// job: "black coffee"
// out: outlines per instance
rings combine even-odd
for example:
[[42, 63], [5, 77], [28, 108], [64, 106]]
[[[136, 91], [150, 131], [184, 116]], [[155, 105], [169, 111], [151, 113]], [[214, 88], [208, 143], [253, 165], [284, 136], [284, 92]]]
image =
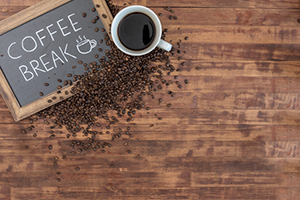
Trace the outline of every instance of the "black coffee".
[[151, 45], [154, 40], [156, 34], [156, 30], [153, 22], [150, 17], [144, 14], [139, 12], [129, 14], [123, 18], [119, 24], [118, 29], [118, 35], [119, 39], [124, 46], [129, 49], [137, 51], [145, 49]]

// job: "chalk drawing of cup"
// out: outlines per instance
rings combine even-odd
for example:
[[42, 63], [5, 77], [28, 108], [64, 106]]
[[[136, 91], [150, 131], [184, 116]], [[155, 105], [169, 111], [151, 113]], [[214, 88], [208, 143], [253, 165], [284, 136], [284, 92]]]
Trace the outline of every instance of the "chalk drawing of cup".
[[90, 53], [97, 45], [97, 41], [93, 39], [92, 40], [88, 39], [87, 40], [85, 36], [82, 37], [84, 38], [82, 38], [79, 36], [80, 41], [76, 40], [77, 44], [76, 46], [79, 53], [84, 55]]

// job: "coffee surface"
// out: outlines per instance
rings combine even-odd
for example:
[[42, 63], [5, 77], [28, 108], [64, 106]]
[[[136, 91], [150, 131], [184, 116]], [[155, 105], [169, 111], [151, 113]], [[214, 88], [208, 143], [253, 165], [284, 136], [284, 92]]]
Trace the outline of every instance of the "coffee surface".
[[137, 51], [145, 49], [151, 45], [154, 40], [156, 33], [155, 26], [151, 18], [144, 14], [142, 13], [136, 12], [126, 15], [121, 21], [118, 28], [118, 36], [122, 44], [128, 49]]

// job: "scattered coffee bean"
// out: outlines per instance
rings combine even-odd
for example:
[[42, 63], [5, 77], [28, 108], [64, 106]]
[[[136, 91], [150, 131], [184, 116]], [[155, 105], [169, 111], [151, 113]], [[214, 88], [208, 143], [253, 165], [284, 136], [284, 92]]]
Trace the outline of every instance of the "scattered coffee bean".
[[29, 149], [29, 146], [27, 145], [26, 144], [25, 149]]
[[81, 169], [78, 167], [76, 167], [76, 171], [79, 171]]
[[184, 80], [185, 84], [188, 84], [190, 82], [186, 79]]
[[45, 94], [42, 92], [40, 92], [39, 95], [42, 96]]
[[56, 181], [61, 182], [61, 179], [59, 178], [56, 179], [58, 180]]
[[103, 14], [102, 15], [103, 18], [107, 18], [107, 15]]
[[62, 86], [60, 85], [58, 86], [57, 87], [58, 90], [62, 88]]
[[85, 18], [87, 15], [86, 13], [83, 13], [82, 16], [83, 17]]
[[93, 12], [97, 11], [96, 10], [96, 8], [94, 7], [90, 10]]
[[100, 8], [100, 5], [97, 4], [96, 7], [99, 8]]
[[95, 32], [98, 32], [99, 30], [99, 28], [95, 28]]
[[169, 17], [170, 21], [173, 17], [171, 14]]
[[49, 83], [44, 83], [44, 86], [49, 86]]
[[50, 145], [48, 146], [49, 150], [52, 150], [52, 145]]
[[126, 151], [128, 152], [126, 153], [131, 154], [131, 151], [129, 150]]

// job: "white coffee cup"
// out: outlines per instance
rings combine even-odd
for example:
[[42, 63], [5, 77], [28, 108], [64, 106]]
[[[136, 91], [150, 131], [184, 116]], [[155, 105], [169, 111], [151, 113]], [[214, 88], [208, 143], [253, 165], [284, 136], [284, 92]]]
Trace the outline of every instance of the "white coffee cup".
[[[138, 5], [132, 5], [134, 6], [129, 6], [123, 9], [114, 17], [111, 28], [111, 33], [112, 39], [116, 46], [123, 52], [130, 55], [135, 56], [139, 56], [144, 55], [151, 52], [151, 51], [157, 47], [158, 47], [167, 51], [171, 51], [172, 45], [168, 43], [163, 40], [161, 40], [162, 30], [162, 26], [160, 21], [156, 14], [150, 9], [146, 7]], [[145, 49], [136, 51], [137, 50], [132, 50], [125, 47], [121, 42], [118, 36], [118, 29], [119, 25], [123, 18], [132, 13], [136, 13], [137, 12], [142, 13], [148, 16], [153, 22], [156, 30], [156, 34], [154, 39], [150, 46]]]

